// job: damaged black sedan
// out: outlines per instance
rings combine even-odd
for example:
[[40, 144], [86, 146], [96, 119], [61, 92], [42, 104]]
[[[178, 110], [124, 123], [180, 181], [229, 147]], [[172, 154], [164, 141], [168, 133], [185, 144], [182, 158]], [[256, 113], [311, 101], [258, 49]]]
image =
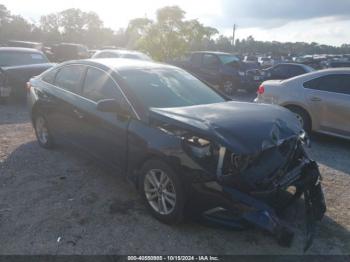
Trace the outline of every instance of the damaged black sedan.
[[[201, 210], [202, 217], [217, 224], [237, 227], [244, 223], [252, 224], [273, 233], [280, 243], [286, 245], [290, 244], [293, 234], [279, 217], [278, 213], [303, 195], [306, 209], [307, 231], [306, 249], [311, 245], [316, 222], [322, 219], [326, 209], [320, 182], [321, 177], [316, 163], [310, 159], [305, 152], [303, 146], [307, 139], [294, 114], [281, 107], [231, 101], [223, 95], [183, 70], [175, 67], [149, 62], [121, 59], [72, 61], [57, 66], [30, 81], [28, 85], [28, 99], [32, 121], [39, 144], [45, 148], [51, 148], [58, 143], [69, 141], [121, 171], [136, 185], [152, 215], [164, 223], [177, 223], [182, 220], [189, 204], [197, 200], [196, 206], [207, 206]], [[288, 200], [276, 206], [270, 201], [291, 188], [295, 189]]]

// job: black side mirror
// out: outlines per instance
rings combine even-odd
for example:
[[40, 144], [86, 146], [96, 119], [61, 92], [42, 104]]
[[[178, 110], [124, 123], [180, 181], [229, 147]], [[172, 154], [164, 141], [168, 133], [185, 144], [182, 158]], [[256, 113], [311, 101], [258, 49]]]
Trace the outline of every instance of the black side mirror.
[[124, 115], [129, 115], [129, 110], [115, 99], [103, 99], [105, 100], [100, 100], [97, 104], [97, 110], [101, 112], [113, 112]]

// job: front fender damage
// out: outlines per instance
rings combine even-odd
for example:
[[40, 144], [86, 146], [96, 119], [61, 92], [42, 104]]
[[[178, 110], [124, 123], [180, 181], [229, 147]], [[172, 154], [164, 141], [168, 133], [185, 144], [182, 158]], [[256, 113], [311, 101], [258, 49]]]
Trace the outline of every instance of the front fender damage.
[[[308, 250], [312, 244], [315, 234], [316, 225], [323, 217], [326, 211], [326, 205], [320, 182], [321, 176], [316, 162], [312, 161], [307, 161], [301, 168], [300, 177], [296, 180], [294, 184], [297, 190], [289, 202], [278, 208], [273, 207], [262, 198], [256, 197], [228, 186], [222, 186], [223, 193], [229, 198], [233, 205], [227, 205], [221, 209], [213, 209], [203, 213], [205, 220], [215, 224], [230, 227], [237, 228], [246, 223], [250, 224], [269, 232], [276, 237], [278, 243], [283, 246], [290, 246], [292, 242], [294, 234], [292, 230], [283, 219], [280, 218], [278, 214], [284, 209], [291, 205], [304, 194], [306, 233], [304, 252]], [[237, 214], [237, 207], [239, 206], [240, 212], [236, 216], [229, 218], [222, 215], [225, 212], [233, 213]]]

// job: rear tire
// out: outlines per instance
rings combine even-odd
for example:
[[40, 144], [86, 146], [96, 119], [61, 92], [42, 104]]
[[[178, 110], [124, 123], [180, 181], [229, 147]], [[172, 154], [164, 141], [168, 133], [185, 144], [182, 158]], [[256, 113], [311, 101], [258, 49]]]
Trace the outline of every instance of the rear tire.
[[185, 191], [183, 187], [182, 182], [174, 170], [167, 164], [163, 161], [156, 159], [151, 159], [145, 163], [141, 169], [139, 180], [139, 187], [142, 198], [149, 211], [155, 218], [164, 223], [169, 224], [177, 224], [182, 222], [184, 215], [185, 195]]
[[311, 119], [308, 113], [303, 109], [299, 107], [293, 106], [287, 106], [287, 108], [295, 114], [301, 125], [305, 131], [306, 132], [309, 134], [310, 134], [312, 130]]
[[33, 120], [35, 132], [37, 139], [38, 142], [40, 146], [46, 149], [52, 149], [54, 146], [54, 141], [48, 126], [48, 123], [46, 119], [43, 115], [39, 114], [37, 114], [36, 116], [35, 114], [34, 120]]

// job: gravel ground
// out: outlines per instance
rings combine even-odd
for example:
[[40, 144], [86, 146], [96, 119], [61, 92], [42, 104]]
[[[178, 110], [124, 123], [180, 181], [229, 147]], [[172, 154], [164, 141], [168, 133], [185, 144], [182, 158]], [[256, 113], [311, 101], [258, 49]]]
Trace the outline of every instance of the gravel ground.
[[[172, 227], [159, 223], [146, 212], [135, 189], [117, 174], [105, 168], [95, 161], [73, 149], [61, 146], [51, 152], [38, 147], [25, 107], [16, 105], [0, 106], [0, 254], [221, 254], [302, 254], [303, 240], [303, 224], [301, 203], [295, 205], [289, 212], [289, 220], [295, 220], [291, 224], [295, 229], [296, 234], [291, 249], [278, 246], [273, 238], [260, 230], [253, 228], [241, 231], [210, 227], [191, 221]], [[350, 189], [350, 141], [317, 135], [313, 139], [313, 145], [309, 152], [319, 163], [324, 178], [323, 182], [328, 209], [326, 216], [319, 228], [315, 241], [308, 254], [350, 254]], [[238, 99], [247, 99], [244, 95]]]

